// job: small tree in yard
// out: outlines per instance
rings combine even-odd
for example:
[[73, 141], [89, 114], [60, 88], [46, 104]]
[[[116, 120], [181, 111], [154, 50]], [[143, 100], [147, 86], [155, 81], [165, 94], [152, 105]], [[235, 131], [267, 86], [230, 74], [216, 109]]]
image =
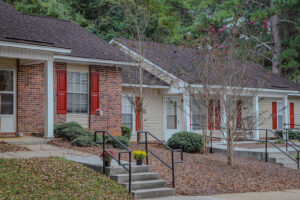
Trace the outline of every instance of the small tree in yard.
[[[236, 16], [232, 21], [228, 27], [218, 28], [213, 26], [200, 30], [205, 32], [205, 37], [192, 39], [191, 45], [195, 46], [196, 55], [193, 60], [194, 66], [192, 79], [197, 83], [189, 86], [189, 90], [192, 103], [191, 112], [198, 114], [198, 119], [193, 120], [197, 122], [194, 126], [201, 126], [203, 133], [203, 140], [207, 141], [208, 130], [218, 130], [226, 138], [227, 148], [227, 158], [229, 166], [233, 164], [233, 155], [234, 141], [240, 133], [240, 129], [244, 128], [245, 121], [250, 119], [244, 119], [241, 115], [241, 110], [248, 116], [252, 116], [252, 127], [246, 127], [252, 130], [258, 122], [260, 113], [255, 113], [252, 109], [246, 108], [245, 102], [251, 102], [258, 92], [258, 88], [262, 87], [265, 81], [257, 81], [254, 77], [262, 75], [256, 74], [258, 66], [247, 61], [251, 58], [251, 45], [250, 41], [245, 40], [240, 37], [245, 30], [238, 22], [240, 16]], [[204, 141], [204, 152], [206, 149], [206, 144]]]

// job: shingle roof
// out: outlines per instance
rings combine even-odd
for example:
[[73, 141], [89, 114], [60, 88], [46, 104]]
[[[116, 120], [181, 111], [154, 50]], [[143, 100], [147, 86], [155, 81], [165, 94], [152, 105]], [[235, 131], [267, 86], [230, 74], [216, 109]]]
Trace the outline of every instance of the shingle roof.
[[[122, 69], [122, 79], [123, 83], [130, 84], [139, 84], [139, 71], [137, 67], [128, 67]], [[142, 81], [143, 85], [147, 85], [152, 86], [156, 85], [157, 86], [169, 86], [168, 84], [150, 73], [144, 70], [143, 69]]]
[[[198, 75], [202, 73], [195, 73], [195, 69], [197, 68], [194, 61], [197, 53], [195, 49], [191, 48], [169, 45], [161, 43], [145, 41], [141, 43], [144, 45], [144, 56], [146, 59], [159, 66], [163, 69], [190, 84], [201, 84], [201, 77]], [[271, 89], [290, 90], [294, 90], [299, 91], [300, 87], [296, 84], [277, 74], [271, 73], [266, 69], [260, 66], [253, 63], [248, 62], [236, 61], [236, 64], [240, 66], [246, 66], [250, 67], [249, 74], [249, 79], [251, 79], [250, 85], [247, 87], [256, 87], [259, 81], [261, 83], [258, 87], [262, 88]], [[136, 41], [129, 40], [125, 39], [118, 38], [113, 40], [121, 43], [131, 50], [136, 51]]]
[[33, 44], [46, 46], [72, 49], [72, 53], [66, 55], [72, 56], [88, 58], [122, 61], [130, 61], [130, 59], [120, 51], [101, 39], [95, 35], [89, 32], [75, 23], [70, 21], [48, 17], [45, 17], [33, 15], [23, 14], [16, 11], [6, 3], [0, 0], [0, 41]]

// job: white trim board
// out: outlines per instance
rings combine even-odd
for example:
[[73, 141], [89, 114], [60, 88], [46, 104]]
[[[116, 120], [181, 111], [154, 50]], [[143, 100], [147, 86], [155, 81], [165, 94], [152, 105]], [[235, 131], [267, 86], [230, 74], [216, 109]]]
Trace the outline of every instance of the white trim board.
[[108, 43], [110, 44], [114, 43], [118, 45], [122, 48], [129, 52], [129, 53], [134, 55], [143, 59], [143, 61], [149, 64], [154, 67], [158, 70], [161, 71], [169, 76], [174, 79], [178, 80], [182, 85], [186, 84], [186, 82], [180, 79], [176, 76], [170, 73], [163, 69], [159, 66], [155, 64], [149, 60], [139, 55], [135, 52], [127, 47], [121, 43], [116, 41], [113, 39]]
[[39, 50], [43, 51], [47, 51], [59, 53], [71, 53], [71, 49], [63, 48], [53, 47], [37, 45], [28, 44], [20, 43], [8, 42], [4, 41], [0, 41], [0, 46], [7, 47], [12, 47], [26, 49]]
[[[142, 87], [145, 88], [157, 88], [164, 89], [168, 89], [171, 87], [169, 86], [154, 85], [148, 85], [142, 84]], [[140, 85], [138, 84], [132, 84], [124, 83], [123, 82], [122, 87], [140, 87]]]
[[54, 60], [57, 61], [61, 61], [74, 63], [85, 64], [96, 64], [115, 65], [121, 65], [134, 66], [138, 66], [136, 63], [132, 62], [121, 61], [107, 60], [100, 59], [88, 58], [79, 57], [69, 56], [58, 55], [54, 55]]

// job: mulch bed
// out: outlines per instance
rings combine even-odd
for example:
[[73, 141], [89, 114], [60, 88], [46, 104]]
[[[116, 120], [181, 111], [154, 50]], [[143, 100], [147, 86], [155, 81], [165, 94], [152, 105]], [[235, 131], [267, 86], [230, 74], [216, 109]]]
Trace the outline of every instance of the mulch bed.
[[[234, 157], [234, 167], [227, 166], [226, 155], [214, 153], [205, 155], [201, 154], [192, 154], [184, 153], [184, 162], [182, 163], [176, 164], [175, 177], [176, 175], [176, 190], [178, 195], [207, 195], [227, 193], [252, 192], [271, 191], [278, 191], [290, 189], [300, 189], [300, 171], [287, 168], [271, 163], [267, 163], [251, 159], [240, 158]], [[164, 165], [157, 159], [151, 155], [149, 157], [149, 163], [151, 166], [152, 171], [160, 173], [162, 179], [167, 179], [170, 187], [172, 180], [171, 170]], [[99, 155], [102, 147], [90, 147], [86, 148], [73, 146], [67, 141], [53, 141], [51, 144], [62, 147], [74, 149]], [[150, 145], [151, 150], [162, 158], [170, 163], [170, 152], [165, 150], [158, 145]], [[132, 150], [144, 150], [144, 146], [133, 145], [129, 148]], [[110, 148], [109, 149], [116, 153], [121, 150]], [[179, 159], [179, 155], [176, 155], [175, 160]], [[125, 156], [122, 160], [126, 160]]]
[[10, 152], [23, 151], [29, 151], [31, 150], [27, 148], [22, 146], [12, 145], [14, 144], [9, 144], [3, 141], [1, 141], [0, 144], [0, 153]]

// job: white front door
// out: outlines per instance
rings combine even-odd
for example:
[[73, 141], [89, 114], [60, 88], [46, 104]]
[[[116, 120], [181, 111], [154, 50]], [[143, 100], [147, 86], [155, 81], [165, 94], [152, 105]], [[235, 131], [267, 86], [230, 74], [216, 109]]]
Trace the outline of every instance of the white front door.
[[180, 97], [164, 97], [164, 140], [167, 141], [174, 133], [179, 132], [180, 128], [180, 106], [179, 108], [180, 102]]
[[16, 132], [16, 109], [15, 111], [16, 105], [16, 79], [15, 70], [9, 69], [0, 69], [0, 132], [3, 133]]

